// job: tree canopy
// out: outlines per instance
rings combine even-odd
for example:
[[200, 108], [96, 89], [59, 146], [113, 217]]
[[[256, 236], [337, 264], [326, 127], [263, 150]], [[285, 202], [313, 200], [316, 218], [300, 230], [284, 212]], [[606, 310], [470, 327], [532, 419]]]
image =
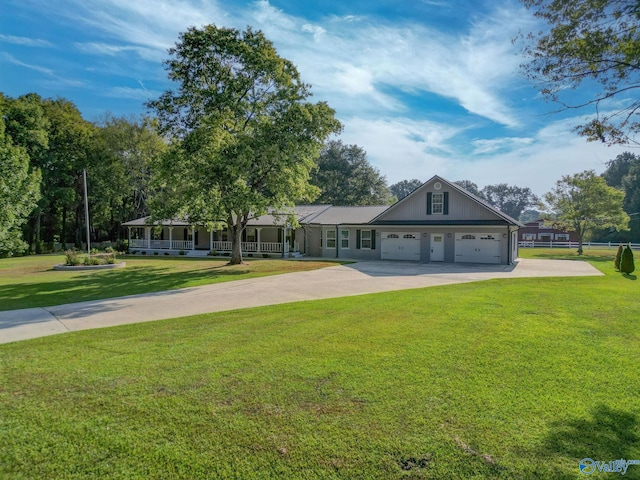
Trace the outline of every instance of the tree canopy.
[[171, 146], [157, 166], [157, 184], [159, 188], [152, 212], [155, 217], [173, 218], [182, 217], [199, 224], [212, 225], [224, 221], [231, 231], [233, 249], [230, 263], [241, 263], [241, 234], [250, 218], [266, 213], [271, 207], [277, 211], [291, 205], [298, 199], [314, 199], [318, 189], [309, 184], [309, 178], [321, 148], [329, 134], [340, 132], [341, 126], [334, 116], [334, 112], [325, 102], [309, 103], [310, 86], [303, 83], [295, 66], [289, 61], [279, 56], [272, 44], [261, 32], [248, 28], [244, 31], [208, 25], [200, 29], [193, 27], [181, 34], [175, 46], [169, 50], [170, 57], [165, 63], [169, 78], [176, 83], [176, 89], [167, 91], [147, 105], [157, 114], [161, 133], [171, 138]]
[[333, 140], [328, 142], [321, 152], [318, 161], [318, 167], [312, 174], [310, 183], [320, 189], [320, 194], [316, 201], [317, 203], [337, 205], [386, 205], [392, 203], [393, 197], [387, 185], [385, 177], [374, 167], [367, 160], [365, 151], [357, 145], [345, 145], [340, 141]]
[[603, 174], [603, 177], [608, 185], [620, 189], [624, 192], [624, 198], [623, 207], [626, 213], [630, 216], [629, 231], [628, 236], [622, 238], [625, 240], [630, 240], [640, 238], [640, 156], [634, 154], [629, 152], [624, 152], [612, 160], [607, 163], [607, 168]]
[[479, 188], [477, 184], [471, 181], [467, 180], [459, 180], [454, 182], [456, 184], [473, 194], [480, 198], [484, 198], [484, 196], [482, 192]]
[[480, 196], [488, 201], [492, 205], [513, 218], [517, 220], [526, 208], [538, 205], [539, 201], [538, 197], [527, 187], [523, 187], [511, 186], [505, 183], [502, 184], [488, 185], [483, 188]]
[[611, 228], [618, 230], [623, 230], [627, 228], [629, 218], [623, 209], [624, 192], [607, 185], [603, 177], [597, 176], [593, 170], [589, 170], [572, 175], [566, 175], [556, 182], [555, 188], [546, 194], [545, 198], [550, 210], [555, 216], [555, 221], [558, 226], [570, 231], [575, 231], [579, 239], [578, 254], [582, 254], [582, 244], [596, 229]]
[[398, 201], [403, 199], [423, 184], [423, 182], [417, 179], [412, 179], [410, 180], [403, 180], [394, 184], [389, 187], [390, 192], [396, 197]]
[[[544, 97], [558, 103], [564, 108], [580, 108], [590, 106], [595, 109], [595, 117], [576, 128], [577, 132], [591, 141], [599, 141], [612, 144], [638, 143], [635, 137], [640, 128], [636, 113], [640, 105], [636, 91], [640, 86], [640, 33], [638, 4], [637, 0], [522, 0], [523, 4], [548, 25], [548, 29], [527, 35], [529, 43], [523, 50], [529, 62], [523, 65], [523, 71], [537, 86]], [[571, 91], [583, 85], [595, 88], [595, 93], [583, 101], [572, 100]], [[616, 101], [604, 103], [615, 97]]]
[[35, 206], [40, 196], [40, 170], [30, 168], [29, 158], [25, 148], [13, 145], [11, 140], [5, 133], [5, 123], [1, 104], [0, 106], [0, 172], [3, 172], [0, 176], [0, 256], [10, 256], [23, 251], [27, 245], [22, 239], [22, 233], [21, 228], [27, 220], [29, 215]]

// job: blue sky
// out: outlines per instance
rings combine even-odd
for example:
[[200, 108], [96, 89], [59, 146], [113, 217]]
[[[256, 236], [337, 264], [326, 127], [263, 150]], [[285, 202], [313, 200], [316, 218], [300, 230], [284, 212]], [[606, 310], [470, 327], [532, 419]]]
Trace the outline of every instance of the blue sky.
[[307, 0], [98, 0], [4, 0], [0, 16], [0, 91], [12, 97], [34, 91], [44, 97], [64, 97], [74, 102], [87, 120], [95, 120], [107, 111], [117, 115], [146, 113], [143, 103], [171, 87], [162, 63], [180, 33], [188, 27], [209, 24], [243, 29], [248, 25], [263, 31], [282, 55], [296, 64], [304, 81], [311, 84], [315, 100], [327, 100], [345, 127], [340, 139], [365, 148], [370, 162], [392, 183], [405, 179], [417, 178], [424, 181], [436, 173], [450, 180], [468, 179], [481, 186], [503, 182], [529, 188], [540, 194], [548, 191], [561, 176], [589, 169], [604, 171], [605, 163], [626, 149], [588, 143], [570, 130], [588, 110], [551, 114], [558, 106], [546, 103], [520, 73], [520, 46], [511, 41], [519, 31], [527, 32], [541, 28], [517, 1], [469, 0]]

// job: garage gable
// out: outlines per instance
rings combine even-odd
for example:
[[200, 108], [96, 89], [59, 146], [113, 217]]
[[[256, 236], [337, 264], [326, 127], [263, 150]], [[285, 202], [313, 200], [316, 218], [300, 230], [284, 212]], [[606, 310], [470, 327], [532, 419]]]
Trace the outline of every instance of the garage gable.
[[373, 219], [372, 224], [405, 225], [520, 225], [518, 222], [481, 199], [472, 194], [461, 187], [438, 176], [434, 176], [406, 197], [390, 207]]

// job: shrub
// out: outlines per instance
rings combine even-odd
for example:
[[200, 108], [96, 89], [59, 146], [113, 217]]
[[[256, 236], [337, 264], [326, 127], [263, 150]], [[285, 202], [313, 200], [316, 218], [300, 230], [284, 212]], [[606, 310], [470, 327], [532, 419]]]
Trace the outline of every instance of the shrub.
[[269, 254], [263, 253], [263, 258], [268, 258], [270, 257]]
[[631, 274], [635, 270], [633, 252], [628, 244], [624, 249], [622, 253], [620, 264], [620, 271], [626, 275]]
[[116, 242], [116, 248], [115, 248], [118, 252], [127, 253], [129, 252], [129, 249], [128, 240], [120, 240]]
[[91, 256], [84, 256], [83, 263], [85, 265], [101, 265], [102, 263], [101, 259], [99, 257]]
[[620, 270], [620, 264], [623, 251], [624, 247], [620, 244], [617, 251], [616, 256], [615, 254], [614, 265], [616, 270]]
[[80, 265], [84, 262], [81, 253], [76, 249], [69, 249], [64, 252], [65, 258], [65, 265], [72, 266]]
[[185, 251], [183, 250], [179, 250], [179, 255], [185, 255]]
[[147, 252], [143, 250], [142, 252], [141, 250], [141, 254], [143, 255], [146, 255], [147, 253]]
[[94, 255], [99, 253], [99, 250], [96, 248], [91, 248], [90, 250], [90, 254]]
[[171, 254], [168, 252], [164, 252], [164, 255], [168, 255], [167, 256]]
[[155, 255], [159, 255], [159, 252], [155, 251], [152, 253]]
[[206, 255], [213, 256], [218, 256], [219, 254], [217, 250], [212, 250]]
[[113, 247], [109, 246], [105, 248], [105, 252], [107, 253], [111, 253], [115, 252], [115, 249]]

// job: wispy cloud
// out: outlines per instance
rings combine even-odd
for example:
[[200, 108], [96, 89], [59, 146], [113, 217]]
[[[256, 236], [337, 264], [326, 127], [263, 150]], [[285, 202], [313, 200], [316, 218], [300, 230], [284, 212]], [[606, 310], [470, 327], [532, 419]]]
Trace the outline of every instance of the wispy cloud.
[[[359, 101], [351, 103], [355, 109], [373, 102], [383, 108], [397, 110], [402, 100], [390, 97], [389, 88], [417, 97], [426, 94], [435, 94], [456, 103], [470, 113], [510, 127], [517, 127], [521, 122], [503, 96], [513, 79], [517, 60], [506, 29], [513, 28], [515, 33], [520, 23], [519, 8], [499, 8], [470, 24], [464, 35], [451, 35], [412, 21], [392, 24], [383, 20], [352, 15], [321, 18], [311, 23], [308, 19], [291, 15], [263, 0], [258, 0], [247, 7], [223, 8], [214, 1], [122, 0], [108, 0], [89, 5], [78, 0], [67, 0], [62, 10], [76, 21], [108, 34], [115, 42], [77, 45], [84, 50], [93, 48], [102, 55], [115, 55], [133, 51], [145, 60], [158, 60], [177, 39], [177, 34], [192, 25], [199, 26], [211, 23], [243, 29], [248, 24], [260, 29], [275, 43], [280, 52], [299, 66], [305, 80], [312, 84], [318, 97], [329, 100], [346, 95], [359, 96]], [[355, 111], [341, 111], [348, 115]]]
[[145, 60], [154, 61], [161, 61], [164, 55], [157, 49], [150, 48], [131, 45], [119, 45], [100, 42], [93, 42], [83, 43], [77, 42], [73, 44], [78, 50], [84, 53], [91, 54], [111, 56], [115, 57], [123, 53], [135, 53]]
[[55, 74], [53, 70], [37, 65], [35, 65], [20, 61], [13, 56], [6, 52], [0, 52], [0, 59], [18, 66], [22, 67], [42, 73], [47, 75], [54, 76]]
[[25, 46], [34, 47], [53, 47], [52, 43], [46, 40], [34, 38], [17, 36], [8, 35], [0, 34], [0, 42], [2, 42]]
[[502, 137], [504, 138], [482, 139], [474, 140], [471, 142], [474, 147], [473, 152], [474, 155], [479, 155], [494, 154], [497, 152], [508, 150], [512, 150], [519, 147], [532, 144], [534, 140], [528, 137]]
[[113, 87], [107, 90], [104, 94], [110, 97], [146, 101], [150, 99], [158, 97], [161, 93], [161, 92], [149, 90], [145, 88], [140, 88], [124, 87], [121, 86], [117, 87]]

